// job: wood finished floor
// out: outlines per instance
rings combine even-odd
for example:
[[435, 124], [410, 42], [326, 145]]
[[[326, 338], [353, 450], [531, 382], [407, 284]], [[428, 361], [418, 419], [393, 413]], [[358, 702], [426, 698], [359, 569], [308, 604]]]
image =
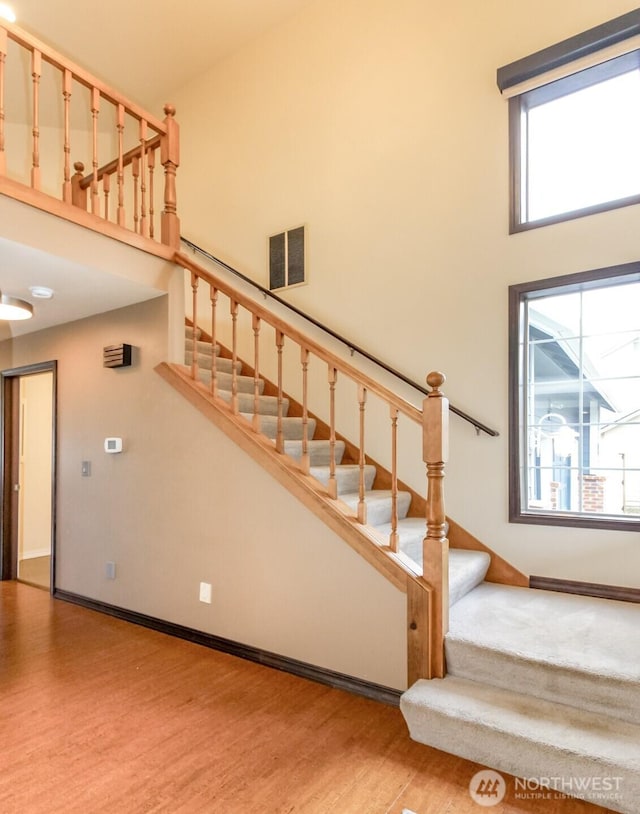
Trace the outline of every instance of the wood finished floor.
[[547, 814], [596, 814], [607, 810], [575, 800], [516, 800], [512, 779], [507, 777], [507, 795], [502, 803], [487, 810], [471, 800], [467, 789], [471, 778], [480, 766], [412, 742], [399, 710], [241, 660], [51, 598], [47, 592], [16, 582], [0, 582], [0, 814], [133, 814], [155, 812], [191, 814], [400, 814], [405, 807], [419, 814], [463, 814], [533, 812]]

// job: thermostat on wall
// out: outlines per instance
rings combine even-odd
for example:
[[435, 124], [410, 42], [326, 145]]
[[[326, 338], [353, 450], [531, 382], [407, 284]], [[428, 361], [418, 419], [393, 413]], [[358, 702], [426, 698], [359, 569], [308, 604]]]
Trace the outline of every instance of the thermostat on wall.
[[105, 452], [110, 453], [118, 453], [122, 452], [122, 438], [116, 437], [105, 438], [104, 445]]

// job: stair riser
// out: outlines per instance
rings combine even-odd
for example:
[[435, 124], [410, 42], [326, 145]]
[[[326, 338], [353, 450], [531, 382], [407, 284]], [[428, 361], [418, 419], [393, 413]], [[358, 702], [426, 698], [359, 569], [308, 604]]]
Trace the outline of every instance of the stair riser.
[[[278, 402], [276, 397], [268, 396], [259, 396], [258, 402], [259, 414], [262, 415], [277, 416], [278, 412]], [[243, 413], [253, 413], [254, 405], [254, 399], [253, 394], [238, 392], [238, 412]], [[231, 391], [219, 390], [217, 392], [218, 397], [230, 404], [232, 399]], [[289, 407], [289, 403], [287, 399], [283, 399], [282, 406], [282, 415], [286, 416]]]
[[[218, 372], [231, 373], [233, 369], [233, 361], [229, 359], [217, 356], [216, 359], [216, 369]], [[210, 371], [212, 368], [212, 355], [198, 354], [198, 367], [202, 370], [206, 370]], [[185, 365], [191, 366], [194, 355], [190, 352], [185, 352]], [[242, 367], [242, 363], [237, 361], [235, 365], [236, 372], [240, 374]]]
[[[392, 501], [390, 497], [381, 497], [375, 492], [369, 493], [366, 498], [367, 524], [373, 526], [378, 526], [391, 521], [392, 507]], [[405, 492], [399, 492], [397, 502], [398, 517], [401, 519], [405, 517], [408, 511], [411, 500], [410, 494]], [[359, 500], [358, 495], [353, 493], [346, 495], [341, 495], [341, 499], [356, 513]]]
[[[336, 466], [335, 475], [338, 495], [347, 494], [353, 492], [358, 491], [360, 480], [360, 471], [358, 466], [349, 465], [351, 466]], [[330, 471], [328, 466], [321, 467], [312, 467], [310, 474], [324, 486], [327, 487], [330, 479]], [[371, 491], [376, 473], [375, 467], [368, 465], [364, 467], [364, 477], [365, 491]]]
[[[300, 442], [303, 434], [302, 422], [299, 417], [284, 417], [282, 424], [283, 437], [286, 441], [296, 441]], [[277, 416], [262, 414], [260, 417], [260, 429], [261, 433], [271, 440], [275, 440], [277, 436]], [[312, 436], [315, 429], [315, 420], [309, 419], [308, 434]], [[243, 417], [249, 422], [253, 423], [253, 415], [247, 412], [243, 412]]]
[[[331, 454], [329, 441], [319, 440], [308, 440], [308, 449], [311, 466], [328, 466]], [[294, 440], [287, 440], [285, 444], [285, 454], [291, 457], [295, 460], [300, 461], [302, 457], [302, 438]], [[336, 465], [340, 464], [345, 450], [345, 446], [344, 442], [337, 441], [335, 446], [334, 453], [335, 461]], [[313, 435], [309, 426], [308, 433], [309, 438]], [[302, 436], [302, 426], [300, 426], [300, 436]], [[315, 430], [315, 421], [313, 424]]]
[[[577, 756], [570, 750], [544, 742], [537, 742], [520, 735], [503, 732], [477, 722], [449, 716], [437, 710], [409, 712], [401, 699], [402, 712], [408, 720], [411, 737], [416, 741], [482, 765], [522, 778], [554, 778], [581, 779], [620, 778], [620, 790], [623, 795], [623, 801], [602, 800], [597, 789], [591, 793], [579, 791], [579, 795], [585, 794], [584, 799], [606, 806], [623, 814], [637, 814], [636, 802], [640, 797], [640, 777], [614, 761], [606, 760], [600, 757]], [[514, 788], [515, 780], [506, 776], [507, 790]], [[541, 800], [541, 809], [549, 800]], [[566, 794], [570, 790], [565, 786]]]
[[586, 673], [573, 669], [522, 658], [515, 654], [487, 650], [466, 641], [462, 642], [448, 639], [444, 642], [448, 674], [505, 689], [516, 687], [521, 693], [611, 716], [640, 725], [640, 688], [637, 682], [618, 679], [614, 676]]
[[[242, 376], [236, 375], [237, 393], [243, 393], [254, 394], [255, 382], [252, 377]], [[233, 375], [225, 372], [217, 371], [216, 379], [217, 387], [221, 390], [232, 391]], [[211, 380], [211, 372], [200, 370], [199, 375], [200, 382], [210, 386]], [[259, 394], [262, 394], [264, 387], [264, 381], [260, 379], [259, 384]]]

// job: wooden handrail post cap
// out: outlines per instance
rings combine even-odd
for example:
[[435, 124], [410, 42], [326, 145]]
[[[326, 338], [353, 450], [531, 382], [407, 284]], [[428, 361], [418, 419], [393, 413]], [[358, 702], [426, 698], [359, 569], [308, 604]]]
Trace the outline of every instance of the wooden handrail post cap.
[[437, 371], [431, 371], [426, 379], [428, 385], [432, 390], [423, 402], [423, 440], [424, 462], [429, 463], [443, 463], [448, 461], [449, 437], [449, 402], [440, 389], [446, 380], [445, 374]]

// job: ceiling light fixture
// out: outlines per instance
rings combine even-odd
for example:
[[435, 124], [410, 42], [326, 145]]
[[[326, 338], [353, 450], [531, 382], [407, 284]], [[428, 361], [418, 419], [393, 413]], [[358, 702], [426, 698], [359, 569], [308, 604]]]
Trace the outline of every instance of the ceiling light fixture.
[[33, 308], [31, 304], [23, 300], [5, 295], [0, 293], [0, 320], [25, 320], [33, 317]]
[[16, 15], [12, 8], [6, 3], [0, 2], [0, 17], [12, 23], [16, 22]]
[[50, 299], [54, 296], [54, 292], [51, 288], [44, 286], [30, 286], [29, 290], [32, 296], [39, 299]]

